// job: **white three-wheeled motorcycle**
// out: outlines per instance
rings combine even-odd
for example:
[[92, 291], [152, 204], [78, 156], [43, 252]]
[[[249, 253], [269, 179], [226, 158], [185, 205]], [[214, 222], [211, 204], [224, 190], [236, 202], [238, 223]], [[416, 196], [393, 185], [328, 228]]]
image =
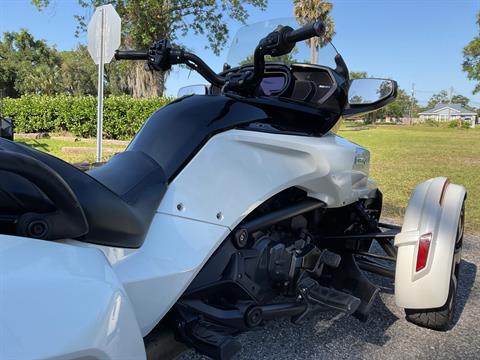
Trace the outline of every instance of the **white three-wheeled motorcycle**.
[[[115, 156], [105, 165], [85, 173], [57, 158], [5, 139], [0, 140], [0, 359], [157, 359], [169, 357], [165, 339], [173, 339], [215, 359], [230, 359], [241, 347], [234, 335], [259, 326], [271, 319], [288, 316], [296, 324], [320, 311], [333, 310], [365, 320], [380, 289], [365, 276], [366, 271], [395, 279], [395, 296], [398, 306], [405, 308], [407, 320], [422, 326], [445, 331], [451, 324], [463, 238], [465, 189], [441, 176], [422, 183], [413, 191], [402, 228], [380, 222], [383, 196], [369, 176], [369, 151], [334, 134], [332, 130], [340, 118], [377, 110], [395, 99], [397, 86], [394, 81], [374, 78], [350, 80], [346, 64], [330, 43], [321, 48], [317, 63], [309, 63], [309, 50], [304, 40], [323, 35], [324, 27], [320, 21], [295, 29], [298, 25], [284, 20], [247, 26], [237, 33], [223, 72], [216, 74], [198, 57], [163, 40], [152, 45], [148, 51], [119, 51], [116, 59], [144, 60], [151, 71], [165, 71], [175, 64], [183, 64], [200, 73], [211, 84], [199, 95], [186, 95], [153, 113], [125, 151]], [[375, 241], [385, 253], [370, 251]]]

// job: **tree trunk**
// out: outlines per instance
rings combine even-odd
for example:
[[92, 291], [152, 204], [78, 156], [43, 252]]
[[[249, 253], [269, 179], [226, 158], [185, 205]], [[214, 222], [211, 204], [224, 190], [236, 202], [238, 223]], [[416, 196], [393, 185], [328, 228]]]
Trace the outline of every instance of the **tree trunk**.
[[314, 48], [315, 48], [314, 41], [313, 39], [309, 39], [310, 55], [310, 63], [315, 63], [315, 59]]
[[133, 97], [138, 98], [159, 96], [163, 95], [165, 88], [165, 73], [161, 72], [153, 71], [148, 71], [144, 69], [144, 64], [139, 62], [134, 67], [130, 73], [128, 77], [127, 83]]

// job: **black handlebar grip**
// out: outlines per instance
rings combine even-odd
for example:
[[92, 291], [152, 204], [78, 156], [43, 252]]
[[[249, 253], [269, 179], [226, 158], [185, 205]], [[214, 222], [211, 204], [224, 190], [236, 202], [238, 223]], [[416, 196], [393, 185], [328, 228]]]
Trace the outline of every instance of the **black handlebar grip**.
[[146, 51], [121, 51], [117, 50], [115, 53], [115, 59], [118, 60], [148, 60], [148, 52]]
[[309, 39], [316, 36], [320, 36], [324, 34], [325, 30], [325, 24], [319, 20], [308, 24], [300, 28], [287, 33], [285, 36], [285, 40], [291, 44]]

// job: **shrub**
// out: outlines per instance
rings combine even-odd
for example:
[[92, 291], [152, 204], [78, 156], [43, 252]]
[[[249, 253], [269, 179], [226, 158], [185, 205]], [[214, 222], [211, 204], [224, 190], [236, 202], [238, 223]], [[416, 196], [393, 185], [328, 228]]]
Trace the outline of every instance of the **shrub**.
[[[90, 96], [73, 97], [64, 95], [58, 96], [45, 96], [27, 95], [17, 99], [7, 98], [2, 100], [2, 115], [14, 119], [15, 131], [21, 133], [44, 132], [70, 132], [76, 136], [87, 137], [92, 137], [96, 135], [96, 126], [97, 98]], [[127, 96], [109, 96], [104, 99], [103, 131], [106, 138], [115, 139], [127, 139], [133, 137], [150, 115], [156, 110], [170, 102], [170, 98], [161, 97], [142, 99], [137, 99]]]
[[468, 121], [462, 121], [461, 124], [461, 128], [466, 129], [470, 129], [471, 127], [471, 123]]
[[451, 128], [455, 128], [468, 129], [471, 127], [471, 123], [467, 121], [459, 120], [453, 120], [448, 123], [448, 127]]
[[457, 128], [458, 126], [458, 121], [456, 120], [451, 120], [450, 122], [449, 120], [448, 127], [449, 128]]
[[425, 125], [435, 127], [439, 127], [439, 122], [435, 120], [431, 119], [426, 119], [424, 122]]

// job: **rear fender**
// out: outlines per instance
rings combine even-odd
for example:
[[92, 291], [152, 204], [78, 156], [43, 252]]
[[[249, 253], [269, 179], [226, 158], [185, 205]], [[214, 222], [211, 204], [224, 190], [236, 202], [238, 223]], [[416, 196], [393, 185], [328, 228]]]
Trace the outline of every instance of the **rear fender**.
[[[449, 291], [456, 237], [460, 214], [466, 195], [465, 189], [461, 186], [449, 183], [446, 177], [438, 177], [427, 181], [417, 186], [408, 204], [401, 232], [395, 238], [395, 244], [398, 248], [395, 281], [395, 299], [398, 306], [411, 309], [426, 309], [442, 307], [446, 303]], [[420, 237], [431, 233], [431, 240], [425, 267], [417, 272], [416, 268]]]
[[128, 297], [104, 255], [97, 249], [19, 237], [0, 235], [0, 359], [51, 359], [55, 358], [70, 359], [145, 359], [145, 354], [143, 340]]

